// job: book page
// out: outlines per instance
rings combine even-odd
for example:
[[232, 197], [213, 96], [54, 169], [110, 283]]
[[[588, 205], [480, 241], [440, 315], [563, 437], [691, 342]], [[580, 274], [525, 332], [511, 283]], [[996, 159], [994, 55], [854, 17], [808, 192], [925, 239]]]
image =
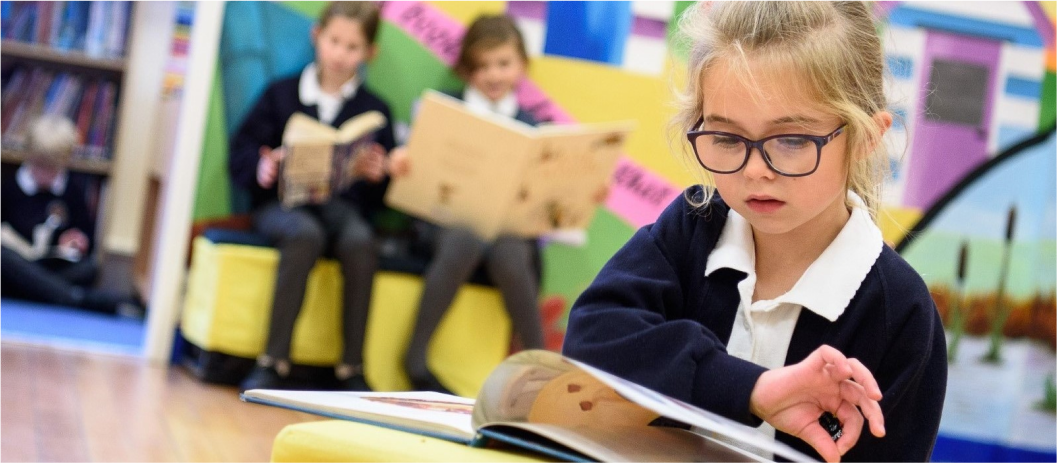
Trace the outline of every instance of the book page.
[[498, 235], [502, 221], [512, 201], [529, 155], [536, 150], [536, 142], [530, 135], [531, 127], [508, 118], [479, 114], [469, 111], [457, 100], [436, 92], [428, 91], [423, 98], [415, 118], [407, 147], [411, 168], [407, 175], [392, 179], [385, 200], [389, 206], [445, 227], [458, 226], [468, 228], [483, 239], [490, 240]]
[[621, 154], [624, 142], [635, 124], [629, 123], [541, 127], [537, 133], [540, 145], [527, 167], [515, 199], [504, 220], [502, 230], [507, 233], [525, 237], [535, 237], [555, 230], [586, 229], [593, 217], [598, 205], [595, 198], [605, 188]]
[[[723, 442], [682, 429], [656, 425], [663, 415], [631, 400], [575, 363], [551, 351], [531, 350], [515, 354], [500, 364], [487, 379], [479, 394], [473, 417], [473, 425], [482, 436], [503, 441], [506, 428], [514, 428], [536, 434], [578, 452], [603, 461], [759, 461], [759, 457], [734, 448]], [[515, 433], [521, 441], [536, 442], [540, 440], [526, 433]]]
[[737, 445], [757, 449], [793, 461], [815, 461], [814, 459], [778, 441], [764, 437], [745, 426], [737, 422], [659, 393], [574, 360], [566, 359], [581, 369], [614, 389], [621, 396], [667, 418], [684, 423], [714, 434], [718, 438], [724, 438], [737, 443]]
[[353, 180], [352, 164], [358, 151], [374, 141], [374, 132], [385, 125], [386, 118], [378, 111], [370, 111], [348, 119], [338, 130], [302, 113], [294, 113], [288, 121], [283, 134], [284, 158], [280, 161], [279, 184], [279, 194], [282, 205], [289, 208], [304, 204], [318, 204], [329, 200], [331, 196], [349, 187]]
[[435, 392], [358, 392], [336, 391], [297, 391], [256, 389], [244, 392], [241, 396], [244, 401], [287, 408], [328, 417], [371, 423], [434, 436], [458, 442], [469, 442], [474, 433], [470, 423], [474, 400]]
[[[574, 427], [535, 423], [504, 423], [487, 425], [478, 431], [482, 436], [567, 460], [575, 460], [578, 453], [599, 461], [614, 462], [654, 462], [699, 461], [732, 462], [769, 461], [760, 457], [711, 438], [679, 428], [655, 426], [610, 426], [600, 427], [584, 426]], [[557, 453], [552, 450], [557, 443]]]

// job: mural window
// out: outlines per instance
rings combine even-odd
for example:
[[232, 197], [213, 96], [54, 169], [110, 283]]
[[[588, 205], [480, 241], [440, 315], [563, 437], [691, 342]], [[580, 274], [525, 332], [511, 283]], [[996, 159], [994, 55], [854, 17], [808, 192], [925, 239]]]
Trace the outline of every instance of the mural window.
[[963, 62], [937, 59], [933, 63], [929, 81], [935, 88], [928, 94], [926, 118], [930, 120], [962, 124], [979, 127], [982, 123], [989, 73], [987, 67]]

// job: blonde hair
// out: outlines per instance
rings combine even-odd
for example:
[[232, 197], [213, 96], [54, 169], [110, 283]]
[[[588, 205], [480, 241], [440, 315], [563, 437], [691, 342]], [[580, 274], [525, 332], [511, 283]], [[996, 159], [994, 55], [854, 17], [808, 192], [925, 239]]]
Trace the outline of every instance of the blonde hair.
[[380, 7], [376, 2], [370, 1], [338, 1], [340, 2], [330, 2], [320, 15], [318, 22], [320, 29], [325, 28], [328, 23], [332, 18], [340, 16], [360, 23], [368, 44], [374, 45], [380, 22]]
[[[685, 91], [677, 95], [677, 114], [670, 124], [673, 139], [681, 138], [682, 154], [698, 165], [684, 136], [703, 116], [703, 75], [719, 60], [725, 60], [737, 77], [749, 82], [755, 80], [749, 65], [750, 58], [764, 63], [762, 68], [799, 76], [798, 82], [818, 103], [820, 108], [839, 116], [847, 125], [846, 188], [861, 196], [875, 221], [885, 177], [888, 173], [888, 155], [882, 141], [883, 129], [873, 117], [887, 107], [884, 89], [884, 60], [881, 42], [868, 6], [861, 2], [703, 2], [684, 14], [679, 25], [683, 40], [689, 40], [688, 77]], [[711, 173], [701, 169], [705, 176], [705, 195], [686, 199], [697, 208], [706, 204], [714, 193]]]
[[26, 137], [26, 148], [32, 159], [60, 166], [66, 166], [75, 148], [79, 144], [79, 134], [74, 123], [64, 116], [53, 114], [45, 114], [36, 119], [30, 124]]

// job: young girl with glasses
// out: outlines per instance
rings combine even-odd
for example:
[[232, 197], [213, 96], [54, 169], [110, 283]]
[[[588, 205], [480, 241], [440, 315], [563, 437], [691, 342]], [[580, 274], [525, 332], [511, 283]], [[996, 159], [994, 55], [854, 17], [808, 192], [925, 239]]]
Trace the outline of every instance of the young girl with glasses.
[[[738, 421], [810, 455], [813, 450], [825, 460], [928, 461], [937, 435], [947, 378], [944, 330], [933, 301], [920, 276], [884, 242], [875, 221], [888, 159], [881, 139], [893, 120], [885, 108], [882, 47], [867, 5], [859, 2], [722, 2], [688, 11], [680, 27], [691, 38], [687, 90], [673, 125], [688, 136], [688, 147], [704, 170], [705, 185], [691, 187], [651, 224], [642, 228], [618, 251], [574, 305], [569, 320], [563, 353], [638, 383]], [[821, 419], [828, 411], [842, 423], [844, 435], [832, 437]]]

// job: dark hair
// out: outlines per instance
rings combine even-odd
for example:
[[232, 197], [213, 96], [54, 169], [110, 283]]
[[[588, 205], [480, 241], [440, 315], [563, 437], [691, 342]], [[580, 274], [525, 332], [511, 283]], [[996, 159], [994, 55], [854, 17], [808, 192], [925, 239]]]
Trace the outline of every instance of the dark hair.
[[330, 2], [320, 15], [318, 23], [320, 28], [324, 28], [331, 18], [339, 16], [354, 20], [360, 23], [367, 40], [369, 44], [374, 44], [380, 21], [380, 7], [376, 2], [368, 1], [338, 1], [340, 2]]
[[454, 67], [456, 72], [464, 77], [473, 72], [476, 65], [473, 60], [474, 54], [483, 49], [490, 49], [504, 44], [513, 42], [520, 56], [527, 63], [528, 58], [523, 38], [519, 30], [512, 19], [505, 15], [483, 15], [476, 18], [468, 28], [463, 38], [459, 55]]

